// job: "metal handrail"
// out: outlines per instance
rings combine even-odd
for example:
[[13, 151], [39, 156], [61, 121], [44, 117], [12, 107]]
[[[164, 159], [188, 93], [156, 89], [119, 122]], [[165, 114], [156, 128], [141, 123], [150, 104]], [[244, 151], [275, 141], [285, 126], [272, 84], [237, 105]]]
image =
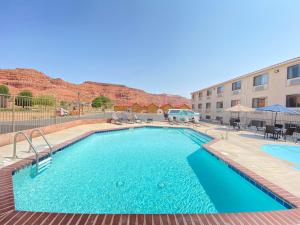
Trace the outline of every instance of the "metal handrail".
[[14, 159], [18, 158], [16, 153], [17, 143], [17, 138], [19, 135], [23, 135], [33, 150], [35, 154], [36, 160], [36, 170], [38, 171], [39, 156], [37, 151], [33, 144], [25, 133], [21, 131], [20, 131], [16, 133], [14, 137], [14, 142], [13, 157]]
[[[38, 132], [42, 137], [48, 146], [49, 148], [50, 157], [52, 157], [52, 151], [53, 151], [52, 147], [49, 143], [45, 136], [44, 137], [43, 131], [37, 128], [36, 128], [32, 130], [29, 137], [30, 141], [33, 142], [32, 139], [33, 141], [33, 134], [36, 132]], [[30, 151], [32, 148], [33, 147], [29, 147], [29, 153]]]

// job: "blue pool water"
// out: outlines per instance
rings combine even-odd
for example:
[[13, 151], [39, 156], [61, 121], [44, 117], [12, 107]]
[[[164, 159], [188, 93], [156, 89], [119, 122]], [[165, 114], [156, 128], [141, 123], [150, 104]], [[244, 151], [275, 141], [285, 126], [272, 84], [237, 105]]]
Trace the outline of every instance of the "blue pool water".
[[206, 213], [229, 212], [260, 211], [285, 209], [282, 205], [243, 178], [231, 169], [227, 165], [210, 154], [201, 146], [212, 139], [208, 137], [197, 133], [189, 129], [161, 128], [139, 128], [135, 129], [94, 134], [70, 146], [54, 155], [53, 163], [49, 169], [34, 178], [30, 176], [30, 168], [26, 168], [14, 174], [13, 180], [16, 210], [79, 213]]
[[300, 169], [300, 146], [284, 145], [272, 144], [262, 145], [262, 150], [278, 158], [289, 161], [290, 162], [296, 164], [297, 168]]

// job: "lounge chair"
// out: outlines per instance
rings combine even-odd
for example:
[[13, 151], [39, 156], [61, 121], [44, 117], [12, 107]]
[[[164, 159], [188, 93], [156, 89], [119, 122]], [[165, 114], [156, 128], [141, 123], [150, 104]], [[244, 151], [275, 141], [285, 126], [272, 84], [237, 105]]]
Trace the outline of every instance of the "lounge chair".
[[131, 114], [127, 115], [129, 114], [125, 114], [125, 122], [129, 124], [134, 124], [134, 116]]
[[296, 129], [295, 127], [289, 127], [289, 129], [288, 127], [284, 133], [283, 132], [283, 137], [285, 141], [286, 141], [286, 140], [288, 136], [293, 137], [293, 135]]
[[134, 122], [137, 123], [142, 123], [142, 120], [138, 119], [137, 115], [135, 113], [134, 115]]
[[111, 123], [119, 125], [122, 125], [121, 119], [114, 113], [112, 115]]
[[146, 123], [150, 123], [154, 121], [153, 120], [152, 118], [147, 118], [146, 121]]

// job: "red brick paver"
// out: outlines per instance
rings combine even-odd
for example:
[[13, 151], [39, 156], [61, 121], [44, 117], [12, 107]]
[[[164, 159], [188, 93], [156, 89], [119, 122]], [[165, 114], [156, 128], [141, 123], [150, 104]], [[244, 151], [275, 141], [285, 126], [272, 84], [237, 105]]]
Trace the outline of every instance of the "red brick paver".
[[[0, 169], [0, 225], [35, 225], [63, 225], [67, 224], [90, 225], [163, 225], [179, 225], [183, 224], [188, 225], [249, 225], [286, 225], [300, 224], [300, 199], [263, 178], [246, 168], [218, 152], [210, 146], [219, 140], [215, 139], [209, 143], [204, 145], [208, 152], [221, 159], [244, 175], [252, 179], [257, 183], [287, 203], [294, 206], [292, 209], [266, 212], [242, 213], [201, 214], [71, 214], [61, 213], [31, 212], [19, 211], [15, 209], [13, 194], [12, 174], [16, 171], [29, 165], [34, 162], [34, 157], [29, 157], [4, 168]], [[98, 131], [90, 131], [74, 139], [55, 146], [54, 151], [59, 151], [69, 145]], [[105, 131], [118, 130], [118, 129], [105, 130]], [[46, 151], [42, 156], [46, 156]]]

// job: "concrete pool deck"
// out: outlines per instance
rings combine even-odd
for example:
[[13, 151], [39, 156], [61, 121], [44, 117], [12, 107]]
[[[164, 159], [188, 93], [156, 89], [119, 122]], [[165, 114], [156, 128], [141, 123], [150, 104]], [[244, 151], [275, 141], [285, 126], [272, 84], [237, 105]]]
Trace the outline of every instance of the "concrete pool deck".
[[[260, 146], [264, 144], [274, 143], [279, 144], [286, 144], [286, 142], [268, 140], [264, 140], [260, 135], [247, 131], [228, 131], [228, 139], [224, 140], [220, 138], [226, 136], [226, 131], [220, 126], [204, 123], [199, 127], [192, 127], [195, 129], [219, 139], [209, 144], [209, 148], [214, 151], [245, 167], [247, 169], [258, 175], [299, 198], [300, 198], [300, 171], [295, 169], [291, 163], [275, 158], [260, 150]], [[57, 145], [77, 137], [93, 130], [103, 130], [139, 126], [151, 125], [164, 126], [169, 125], [165, 123], [154, 123], [115, 125], [106, 123], [81, 125], [76, 127], [69, 128], [61, 131], [46, 135], [47, 138], [52, 145]], [[20, 159], [11, 161], [13, 145], [8, 145], [0, 147], [0, 161], [7, 160], [0, 167], [8, 166], [20, 160]], [[20, 158], [26, 158], [33, 155], [31, 153], [27, 153], [28, 145], [29, 144], [24, 141], [18, 143], [17, 153]], [[33, 138], [34, 144], [44, 144], [42, 138]], [[300, 218], [299, 210], [298, 211], [292, 210], [287, 211], [294, 211], [288, 216], [295, 216]], [[290, 222], [282, 221], [278, 224], [295, 224], [292, 219]], [[238, 222], [234, 224], [254, 224], [249, 222], [244, 223], [237, 218]], [[256, 224], [275, 224], [269, 221], [269, 222], [261, 221]], [[186, 224], [190, 224], [186, 217], [182, 217]], [[200, 223], [191, 222], [191, 224], [201, 224], [201, 222], [197, 216]], [[168, 224], [170, 224], [170, 217], [167, 216]], [[119, 217], [118, 224], [123, 224]], [[164, 224], [162, 217], [161, 220], [158, 224], [162, 223]], [[202, 223], [205, 224], [218, 224], [218, 223], [209, 223]], [[276, 213], [272, 215], [276, 218]], [[130, 219], [127, 215], [128, 223]], [[214, 222], [214, 217], [210, 219]], [[1, 211], [0, 213], [0, 222], [1, 220]], [[229, 222], [233, 220], [235, 219], [230, 219]], [[224, 224], [224, 223], [219, 222], [219, 224]], [[193, 221], [190, 215], [189, 217]], [[137, 222], [138, 215], [136, 219]]]

